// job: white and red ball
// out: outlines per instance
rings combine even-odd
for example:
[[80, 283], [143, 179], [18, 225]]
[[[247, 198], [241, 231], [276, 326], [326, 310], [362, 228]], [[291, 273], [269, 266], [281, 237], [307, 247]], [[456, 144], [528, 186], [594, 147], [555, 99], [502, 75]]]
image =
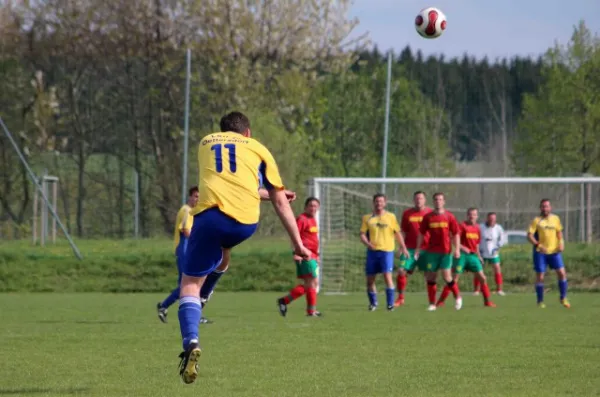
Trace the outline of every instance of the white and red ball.
[[415, 19], [415, 27], [418, 33], [424, 38], [431, 39], [439, 37], [445, 31], [447, 23], [446, 17], [442, 11], [434, 7], [429, 7], [421, 10]]

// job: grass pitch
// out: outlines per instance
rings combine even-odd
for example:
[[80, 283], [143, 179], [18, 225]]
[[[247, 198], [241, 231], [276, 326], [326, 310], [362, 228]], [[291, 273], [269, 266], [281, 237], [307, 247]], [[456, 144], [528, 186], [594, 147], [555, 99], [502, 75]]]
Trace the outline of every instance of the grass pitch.
[[0, 396], [161, 396], [278, 396], [528, 396], [591, 396], [600, 394], [600, 294], [572, 294], [573, 309], [568, 310], [561, 307], [555, 294], [547, 295], [547, 309], [537, 309], [533, 294], [495, 297], [498, 309], [482, 308], [480, 297], [465, 296], [465, 307], [459, 312], [454, 311], [451, 297], [448, 306], [432, 313], [426, 312], [425, 294], [409, 294], [406, 306], [389, 313], [384, 310], [368, 313], [365, 294], [320, 297], [319, 307], [326, 315], [322, 318], [305, 318], [303, 312], [304, 300], [291, 304], [287, 319], [280, 317], [275, 306], [276, 294], [262, 293], [216, 293], [204, 313], [216, 322], [201, 328], [203, 351], [199, 378], [194, 385], [183, 385], [178, 376], [178, 355], [181, 351], [176, 305], [172, 307], [168, 324], [159, 323], [153, 307], [163, 295], [147, 294], [0, 294], [1, 321], [0, 330]]

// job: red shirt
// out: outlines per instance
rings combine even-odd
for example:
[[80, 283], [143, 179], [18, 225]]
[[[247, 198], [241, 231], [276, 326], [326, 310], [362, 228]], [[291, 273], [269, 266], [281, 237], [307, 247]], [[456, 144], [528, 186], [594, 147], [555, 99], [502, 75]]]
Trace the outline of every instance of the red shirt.
[[[417, 240], [419, 233], [420, 226], [424, 216], [432, 211], [432, 209], [426, 207], [421, 210], [417, 210], [415, 207], [407, 209], [403, 213], [401, 223], [401, 230], [404, 234], [405, 242], [407, 249], [417, 249]], [[425, 233], [421, 249], [425, 249], [430, 235]]]
[[296, 220], [302, 242], [304, 246], [312, 252], [311, 259], [318, 259], [319, 248], [318, 229], [316, 219], [312, 217], [310, 217], [303, 213], [298, 216]]
[[480, 228], [478, 224], [470, 225], [466, 221], [460, 224], [460, 239], [461, 245], [467, 248], [470, 253], [477, 253], [479, 248], [479, 244], [481, 239], [481, 235]]
[[427, 248], [428, 252], [444, 254], [448, 254], [452, 252], [451, 235], [455, 235], [459, 234], [460, 230], [458, 223], [453, 214], [446, 210], [443, 214], [438, 214], [431, 212], [425, 215], [420, 226], [420, 231], [424, 236], [428, 232], [430, 237]]

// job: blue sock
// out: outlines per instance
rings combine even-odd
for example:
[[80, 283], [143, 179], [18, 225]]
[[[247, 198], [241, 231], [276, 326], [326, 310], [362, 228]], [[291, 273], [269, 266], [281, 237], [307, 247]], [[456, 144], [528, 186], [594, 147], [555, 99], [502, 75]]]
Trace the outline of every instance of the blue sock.
[[544, 284], [542, 283], [536, 283], [535, 288], [536, 293], [537, 297], [537, 303], [542, 303], [544, 299]]
[[560, 295], [560, 299], [562, 300], [566, 298], [567, 292], [568, 283], [566, 279], [564, 280], [560, 280], [559, 279], [558, 284]]
[[370, 305], [377, 306], [377, 297], [376, 292], [372, 291], [367, 291]]
[[218, 281], [225, 272], [224, 271], [220, 272], [215, 270], [207, 276], [201, 289], [200, 294], [201, 299], [207, 299], [213, 291]]
[[199, 340], [199, 324], [201, 317], [201, 307], [200, 300], [198, 297], [187, 296], [180, 298], [180, 302], [178, 314], [184, 351], [191, 340]]
[[394, 302], [395, 293], [395, 289], [393, 288], [387, 288], [386, 291], [386, 298], [387, 306], [393, 306]]
[[180, 288], [178, 287], [173, 290], [172, 291], [168, 297], [161, 303], [161, 307], [163, 308], [167, 308], [174, 304], [179, 298], [180, 292]]

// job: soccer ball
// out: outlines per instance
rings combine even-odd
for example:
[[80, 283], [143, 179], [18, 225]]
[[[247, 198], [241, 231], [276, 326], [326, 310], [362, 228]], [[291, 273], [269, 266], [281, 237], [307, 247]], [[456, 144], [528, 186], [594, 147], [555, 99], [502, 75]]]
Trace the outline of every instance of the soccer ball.
[[438, 9], [434, 7], [429, 7], [421, 10], [415, 19], [415, 27], [418, 33], [424, 38], [431, 39], [439, 37], [444, 31], [447, 25], [446, 16]]

